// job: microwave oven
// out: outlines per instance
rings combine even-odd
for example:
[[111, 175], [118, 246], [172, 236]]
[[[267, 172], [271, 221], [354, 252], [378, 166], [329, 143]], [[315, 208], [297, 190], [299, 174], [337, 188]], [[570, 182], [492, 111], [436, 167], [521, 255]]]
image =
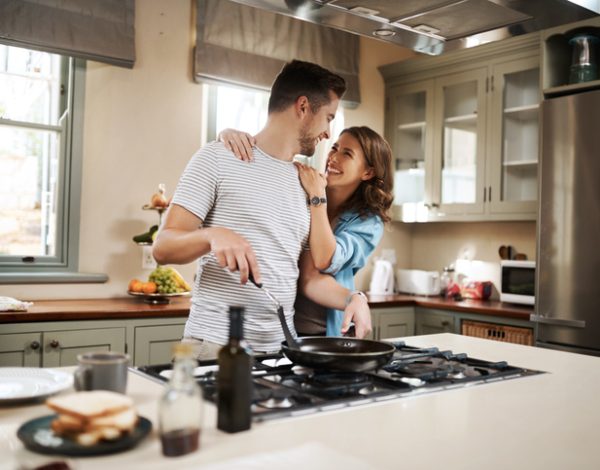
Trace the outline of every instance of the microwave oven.
[[500, 301], [505, 302], [531, 305], [535, 305], [535, 275], [536, 261], [504, 260], [501, 263], [501, 282]]

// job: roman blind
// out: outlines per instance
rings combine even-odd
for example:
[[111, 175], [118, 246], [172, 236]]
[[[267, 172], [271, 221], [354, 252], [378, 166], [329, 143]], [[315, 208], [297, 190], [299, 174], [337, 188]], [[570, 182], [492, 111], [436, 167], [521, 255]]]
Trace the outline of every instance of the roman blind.
[[0, 42], [7, 45], [27, 48], [98, 61], [131, 68], [135, 60], [134, 26], [135, 0], [0, 0]]
[[268, 90], [278, 73], [286, 62], [295, 59], [316, 63], [340, 75], [346, 80], [347, 90], [343, 98], [343, 104], [347, 107], [355, 107], [360, 103], [359, 80], [359, 38], [354, 35], [270, 12], [223, 0], [197, 0], [197, 29], [194, 68], [194, 77], [197, 82], [214, 82], [248, 86]]

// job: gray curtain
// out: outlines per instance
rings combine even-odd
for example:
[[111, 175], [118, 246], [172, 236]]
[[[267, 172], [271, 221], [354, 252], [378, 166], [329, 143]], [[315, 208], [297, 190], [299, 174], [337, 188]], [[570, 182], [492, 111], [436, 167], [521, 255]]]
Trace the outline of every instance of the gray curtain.
[[223, 0], [197, 0], [197, 31], [194, 70], [196, 82], [214, 82], [248, 86], [268, 90], [284, 64], [293, 59], [314, 62], [342, 76], [346, 81], [348, 87], [343, 104], [348, 107], [355, 107], [360, 103], [359, 82], [359, 39], [355, 35], [258, 9]]
[[134, 25], [135, 0], [0, 0], [0, 43], [8, 45], [34, 49], [103, 62], [126, 67], [132, 68], [135, 60]]

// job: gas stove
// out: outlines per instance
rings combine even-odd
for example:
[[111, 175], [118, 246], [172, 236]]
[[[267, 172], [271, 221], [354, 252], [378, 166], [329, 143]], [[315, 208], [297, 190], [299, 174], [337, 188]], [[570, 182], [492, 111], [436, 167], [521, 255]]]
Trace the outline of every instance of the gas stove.
[[[391, 360], [383, 367], [374, 371], [358, 373], [306, 368], [292, 363], [283, 354], [255, 355], [252, 373], [254, 386], [254, 392], [252, 409], [254, 422], [284, 417], [304, 415], [316, 412], [351, 407], [405, 397], [518, 378], [539, 374], [544, 372], [509, 365], [505, 362], [491, 362], [469, 357], [463, 353], [456, 354], [450, 351], [441, 351], [437, 348], [418, 348], [407, 345], [403, 342], [394, 342], [396, 350]], [[216, 402], [218, 365], [215, 361], [201, 361], [193, 373], [202, 388], [206, 400]], [[137, 367], [138, 371], [160, 382], [166, 382], [171, 374], [171, 364]]]

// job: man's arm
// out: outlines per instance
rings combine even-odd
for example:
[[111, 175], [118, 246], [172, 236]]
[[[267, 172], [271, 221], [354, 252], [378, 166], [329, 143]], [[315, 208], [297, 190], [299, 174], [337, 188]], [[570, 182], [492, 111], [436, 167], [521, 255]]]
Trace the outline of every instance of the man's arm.
[[366, 299], [361, 295], [353, 295], [346, 306], [346, 301], [351, 292], [346, 288], [337, 283], [334, 278], [330, 275], [320, 273], [314, 265], [312, 258], [308, 252], [304, 252], [301, 257], [300, 262], [300, 280], [299, 284], [300, 290], [307, 298], [325, 307], [344, 311], [344, 317], [341, 330], [342, 334], [347, 332], [352, 320], [355, 326], [356, 337], [363, 338], [370, 334], [372, 330], [370, 310]]
[[246, 239], [230, 229], [219, 227], [213, 227], [201, 228], [202, 220], [184, 208], [176, 204], [172, 204], [166, 214], [164, 222], [161, 227], [153, 244], [153, 255], [158, 264], [184, 264], [192, 262], [198, 258], [212, 251], [221, 267], [226, 268], [233, 272], [240, 271], [240, 280], [241, 284], [246, 284], [250, 271], [258, 282], [261, 282], [260, 274], [254, 251]]

